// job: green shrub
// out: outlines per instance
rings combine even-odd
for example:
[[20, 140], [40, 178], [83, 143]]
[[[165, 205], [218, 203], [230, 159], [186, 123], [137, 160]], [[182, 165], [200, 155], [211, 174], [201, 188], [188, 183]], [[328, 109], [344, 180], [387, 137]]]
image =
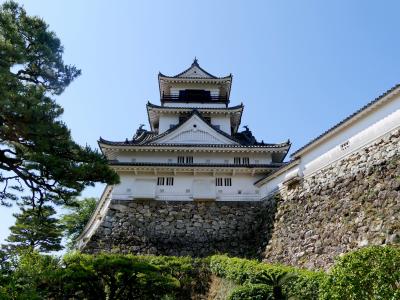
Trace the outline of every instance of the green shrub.
[[315, 272], [287, 266], [266, 264], [258, 261], [238, 258], [233, 258], [223, 255], [215, 255], [210, 258], [210, 266], [211, 272], [217, 276], [231, 280], [237, 284], [241, 285], [254, 284], [264, 284], [268, 282], [268, 278], [273, 277], [278, 277], [290, 273], [297, 275], [288, 282], [284, 284], [284, 291], [286, 295], [292, 296], [296, 296], [301, 299], [308, 300], [314, 300], [318, 299], [319, 288], [320, 282], [324, 280], [325, 273], [321, 272]]
[[321, 287], [321, 299], [326, 300], [344, 299], [348, 300], [363, 299], [389, 299], [391, 300], [400, 299], [400, 249], [387, 246], [371, 246], [349, 253], [338, 259], [333, 268], [331, 269], [330, 274], [323, 283]]
[[261, 300], [272, 299], [271, 297], [272, 289], [270, 286], [263, 284], [251, 284], [247, 285], [241, 286], [233, 290], [232, 294], [229, 296], [227, 300]]
[[175, 299], [190, 299], [192, 295], [205, 294], [208, 292], [210, 277], [209, 264], [207, 259], [203, 259], [187, 257], [163, 256], [138, 256], [139, 259], [158, 267], [162, 274], [166, 275], [170, 275], [179, 280], [180, 284], [180, 289], [174, 293]]
[[63, 261], [64, 267], [64, 272], [63, 276], [64, 282], [64, 297], [68, 297], [72, 298], [79, 294], [81, 298], [101, 299], [161, 299], [167, 295], [173, 294], [180, 286], [179, 280], [168, 274], [163, 274], [159, 268], [132, 255], [107, 254], [89, 255], [77, 253], [65, 256]]

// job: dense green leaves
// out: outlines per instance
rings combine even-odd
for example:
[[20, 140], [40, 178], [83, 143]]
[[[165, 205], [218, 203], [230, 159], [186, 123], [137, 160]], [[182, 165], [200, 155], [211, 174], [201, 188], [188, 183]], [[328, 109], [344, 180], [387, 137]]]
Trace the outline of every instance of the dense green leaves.
[[339, 259], [331, 270], [330, 275], [322, 286], [321, 299], [327, 300], [344, 299], [352, 300], [361, 299], [372, 299], [377, 300], [389, 299], [391, 300], [400, 299], [400, 249], [386, 246], [371, 246], [350, 253], [345, 255]]
[[61, 221], [65, 228], [65, 232], [67, 240], [67, 246], [71, 249], [75, 246], [76, 238], [80, 235], [91, 216], [96, 208], [97, 200], [96, 198], [85, 198], [80, 200], [76, 199], [74, 202], [75, 205], [67, 208], [70, 211], [62, 217]]
[[269, 286], [265, 284], [249, 284], [247, 285], [238, 287], [232, 291], [231, 295], [229, 295], [227, 300], [273, 300], [272, 295], [272, 288]]
[[16, 220], [16, 224], [10, 227], [11, 234], [6, 241], [10, 243], [10, 247], [14, 249], [35, 250], [42, 252], [58, 251], [62, 249], [61, 242], [64, 229], [57, 218], [54, 217], [56, 213], [53, 207], [49, 206], [43, 206], [41, 209], [21, 208], [21, 213], [15, 214]]
[[[120, 299], [136, 299], [140, 300], [153, 299], [191, 299], [194, 294], [205, 293], [207, 289], [208, 277], [207, 266], [204, 260], [190, 258], [142, 256], [111, 254], [88, 255], [77, 253], [69, 253], [62, 260], [49, 256], [41, 255], [31, 250], [9, 258], [7, 268], [1, 273], [5, 276], [0, 277], [0, 299], [107, 299], [111, 300]], [[198, 289], [197, 286], [204, 286], [203, 290]]]
[[315, 272], [285, 266], [271, 265], [252, 260], [241, 259], [218, 255], [203, 259], [195, 259], [187, 257], [141, 256], [114, 254], [89, 255], [77, 253], [71, 253], [59, 259], [46, 255], [41, 255], [34, 251], [24, 251], [17, 256], [0, 252], [0, 299], [180, 299], [192, 299], [207, 294], [211, 274], [240, 285], [227, 296], [229, 300], [246, 299], [280, 300], [285, 299], [347, 299], [384, 299], [393, 300], [400, 299], [399, 288], [399, 277], [400, 250], [392, 247], [368, 247], [345, 255], [339, 260], [329, 273]]
[[[274, 287], [277, 295], [280, 292], [282, 296], [287, 297], [295, 296], [300, 299], [305, 299], [314, 300], [318, 299], [320, 283], [326, 275], [322, 272], [315, 272], [287, 266], [266, 264], [258, 261], [238, 258], [233, 258], [223, 255], [215, 255], [210, 258], [210, 268], [212, 273], [220, 277], [228, 279], [238, 284], [245, 286], [257, 284], [261, 284], [268, 285], [272, 292]], [[242, 289], [241, 294], [247, 291], [254, 293], [253, 289]]]
[[23, 205], [40, 208], [44, 202], [51, 201], [56, 204], [67, 203], [73, 197], [77, 196], [84, 188], [97, 182], [116, 183], [118, 179], [116, 173], [109, 169], [103, 156], [88, 147], [81, 147], [73, 141], [66, 125], [60, 119], [64, 109], [51, 97], [61, 94], [64, 90], [81, 72], [73, 66], [67, 65], [62, 61], [63, 48], [60, 41], [43, 20], [37, 17], [28, 16], [23, 8], [14, 2], [6, 2], [0, 6], [0, 184], [0, 204], [8, 205], [23, 193]]

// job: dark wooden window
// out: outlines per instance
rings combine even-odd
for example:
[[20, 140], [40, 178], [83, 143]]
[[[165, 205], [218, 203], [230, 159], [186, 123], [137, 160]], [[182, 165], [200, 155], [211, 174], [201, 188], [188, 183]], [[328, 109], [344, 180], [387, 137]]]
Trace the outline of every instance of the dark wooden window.
[[166, 185], [169, 186], [173, 186], [174, 184], [174, 178], [172, 177], [167, 177], [166, 180]]
[[211, 96], [210, 91], [203, 90], [187, 89], [185, 90], [183, 90], [179, 91], [179, 100], [186, 101], [207, 101], [211, 100]]

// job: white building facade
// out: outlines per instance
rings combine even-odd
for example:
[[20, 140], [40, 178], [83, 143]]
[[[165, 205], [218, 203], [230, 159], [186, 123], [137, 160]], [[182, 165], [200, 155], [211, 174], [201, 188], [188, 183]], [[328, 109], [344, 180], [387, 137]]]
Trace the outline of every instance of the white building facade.
[[160, 92], [160, 105], [147, 103], [148, 116], [150, 131], [140, 127], [132, 139], [124, 141], [111, 141], [100, 138], [99, 146], [108, 159], [111, 167], [119, 173], [121, 181], [119, 185], [105, 188], [109, 191], [107, 197], [114, 200], [137, 200], [150, 199], [166, 201], [194, 201], [198, 200], [217, 201], [261, 201], [260, 189], [253, 183], [281, 167], [290, 146], [290, 141], [279, 144], [270, 144], [257, 141], [250, 130], [239, 131], [244, 105], [229, 106], [232, 76], [217, 77], [210, 74], [200, 67], [196, 59], [189, 68], [176, 76], [166, 76], [160, 73], [158, 77]]

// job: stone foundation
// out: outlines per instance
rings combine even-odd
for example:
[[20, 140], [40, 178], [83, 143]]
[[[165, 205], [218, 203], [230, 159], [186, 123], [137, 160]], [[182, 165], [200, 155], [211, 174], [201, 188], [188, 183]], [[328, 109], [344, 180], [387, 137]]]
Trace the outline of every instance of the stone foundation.
[[259, 254], [261, 250], [265, 248], [273, 222], [275, 210], [275, 203], [272, 199], [267, 202], [193, 202], [131, 201], [113, 201], [110, 205], [108, 212], [100, 226], [84, 248], [82, 252], [93, 253], [104, 251], [124, 253], [147, 254], [205, 256], [217, 253], [226, 253], [237, 256], [253, 257]]
[[265, 261], [282, 263], [297, 266], [311, 268], [329, 268], [334, 261], [334, 257], [346, 252], [363, 246], [400, 243], [400, 131], [396, 130], [380, 140], [360, 151], [317, 172], [311, 177], [306, 178], [294, 186], [288, 187], [281, 193], [272, 236], [264, 254]]

